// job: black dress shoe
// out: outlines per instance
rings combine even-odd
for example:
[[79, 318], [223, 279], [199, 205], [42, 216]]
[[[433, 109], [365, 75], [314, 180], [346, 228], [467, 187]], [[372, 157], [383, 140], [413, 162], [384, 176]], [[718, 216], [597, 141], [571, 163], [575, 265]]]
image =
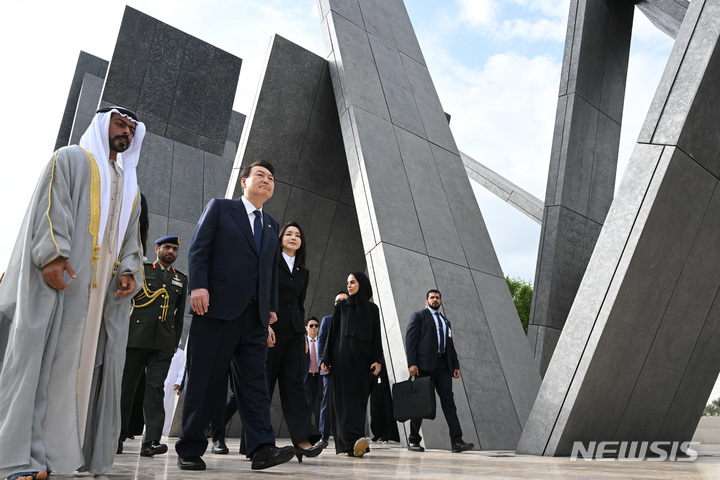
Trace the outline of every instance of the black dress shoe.
[[409, 451], [419, 452], [423, 452], [426, 450], [418, 443], [408, 443], [408, 447], [407, 447]]
[[315, 446], [319, 446], [323, 448], [323, 449], [328, 447], [328, 441], [321, 440], [317, 442], [316, 441]]
[[458, 442], [460, 443], [453, 443], [452, 446], [452, 453], [459, 453], [465, 451], [471, 450], [475, 447], [473, 443], [466, 443], [463, 441]]
[[118, 447], [116, 453], [117, 454], [122, 454], [123, 452], [123, 442], [124, 441], [120, 440], [118, 442]]
[[212, 448], [211, 452], [214, 454], [228, 454], [229, 450], [224, 440], [218, 440], [213, 442]]
[[196, 456], [182, 457], [178, 456], [177, 465], [182, 470], [206, 470], [206, 465], [200, 456]]
[[163, 454], [167, 452], [168, 448], [166, 444], [162, 444], [157, 441], [152, 441], [150, 442], [146, 442], [141, 445], [140, 456], [147, 457], [152, 457], [157, 454]]
[[297, 458], [299, 463], [302, 463], [302, 457], [305, 456], [309, 458], [317, 457], [322, 451], [324, 447], [320, 445], [316, 444], [307, 449], [304, 449], [298, 446], [295, 446], [295, 455]]
[[265, 469], [287, 462], [292, 459], [295, 453], [295, 448], [291, 446], [281, 447], [280, 448], [273, 445], [265, 445], [265, 446], [258, 448], [253, 455], [251, 469], [256, 470]]

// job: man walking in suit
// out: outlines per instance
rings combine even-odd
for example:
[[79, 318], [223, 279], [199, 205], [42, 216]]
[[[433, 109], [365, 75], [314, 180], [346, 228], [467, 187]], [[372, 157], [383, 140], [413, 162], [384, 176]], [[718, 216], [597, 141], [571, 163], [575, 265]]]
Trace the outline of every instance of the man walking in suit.
[[275, 446], [275, 435], [270, 420], [270, 400], [266, 369], [268, 326], [277, 320], [278, 293], [277, 289], [278, 263], [278, 222], [262, 210], [263, 204], [272, 197], [274, 190], [273, 165], [264, 161], [258, 161], [243, 168], [240, 176], [244, 194], [239, 200], [213, 199], [208, 203], [197, 225], [189, 250], [189, 276], [193, 317], [188, 338], [186, 384], [183, 410], [182, 435], [176, 444], [179, 468], [187, 470], [205, 470], [205, 464], [201, 457], [206, 451], [208, 443], [205, 432], [227, 381], [227, 372], [230, 365], [236, 390], [238, 407], [246, 438], [246, 451], [252, 459], [252, 470], [268, 468], [290, 460], [294, 454], [293, 446], [279, 448]]
[[164, 383], [182, 334], [188, 280], [186, 275], [172, 267], [178, 255], [179, 241], [178, 236], [167, 236], [155, 240], [156, 262], [144, 262], [143, 288], [132, 300], [133, 309], [130, 319], [125, 365], [123, 373], [121, 401], [121, 430], [117, 453], [122, 453], [124, 440], [128, 437], [128, 424], [139, 379], [143, 371], [147, 368], [143, 404], [143, 413], [146, 426], [139, 456], [150, 457], [167, 452], [167, 445], [160, 443], [165, 416], [164, 403]]
[[[460, 378], [459, 363], [453, 341], [451, 325], [439, 310], [442, 304], [441, 293], [434, 289], [427, 292], [425, 304], [427, 308], [412, 314], [406, 332], [406, 350], [410, 376], [430, 376], [440, 399], [442, 409], [449, 428], [453, 454], [474, 449], [473, 443], [465, 443], [462, 438], [462, 430], [457, 416], [452, 389], [452, 378]], [[408, 439], [408, 447], [410, 451], [423, 452], [424, 448], [420, 444], [422, 438], [419, 434], [423, 419], [412, 419], [411, 424], [411, 433]]]
[[315, 417], [315, 422], [319, 429], [320, 408], [321, 392], [319, 388], [320, 384], [320, 377], [321, 369], [319, 368], [321, 361], [318, 342], [319, 322], [316, 317], [310, 316], [307, 321], [306, 326], [308, 351], [307, 356], [307, 375], [304, 384], [305, 397], [308, 404]]
[[[322, 394], [320, 406], [320, 415], [318, 427], [322, 435], [322, 439], [318, 443], [325, 448], [328, 446], [329, 438], [331, 431], [330, 408], [329, 402], [331, 373], [326, 373], [321, 370], [322, 386]], [[329, 333], [332, 315], [329, 315], [322, 318], [320, 325], [318, 337], [318, 355], [321, 360]], [[334, 302], [334, 306], [339, 302], [348, 298], [347, 292], [343, 291], [339, 291], [336, 295]]]

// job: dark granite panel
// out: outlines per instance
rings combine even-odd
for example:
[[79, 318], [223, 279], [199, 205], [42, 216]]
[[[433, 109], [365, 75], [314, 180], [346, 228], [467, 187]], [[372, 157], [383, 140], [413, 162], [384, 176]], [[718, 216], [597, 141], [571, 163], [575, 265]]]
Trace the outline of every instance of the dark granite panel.
[[138, 113], [139, 119], [144, 123], [146, 127], [146, 131], [157, 135], [165, 137], [167, 132], [167, 124], [164, 122], [149, 115], [142, 115]]
[[396, 127], [395, 131], [407, 178], [412, 194], [420, 225], [420, 229], [416, 234], [421, 235], [426, 247], [428, 255], [460, 265], [465, 263], [465, 256], [447, 198], [448, 194], [444, 189], [440, 188], [438, 168], [427, 141]]
[[558, 188], [558, 182], [562, 182], [562, 174], [565, 160], [562, 152], [564, 141], [564, 135], [560, 134], [564, 130], [566, 122], [568, 125], [571, 111], [568, 110], [568, 100], [571, 96], [563, 95], [559, 97], [556, 111], [554, 131], [556, 132], [553, 136], [547, 183], [546, 187], [545, 208], [559, 204], [560, 200], [560, 194], [562, 190]]
[[137, 168], [137, 177], [140, 190], [146, 197], [150, 212], [167, 217], [169, 211], [172, 172], [173, 168], [173, 150], [174, 146], [172, 141], [149, 132], [144, 139], [139, 162]]
[[[285, 216], [285, 212], [288, 207], [288, 202], [292, 189], [292, 185], [286, 182], [278, 180], [276, 175], [276, 178], [274, 192], [272, 198], [264, 204], [264, 209], [274, 218], [280, 222]], [[242, 194], [242, 189], [239, 189], [236, 196], [233, 198], [239, 198]], [[238, 180], [238, 185], [241, 183]]]
[[[174, 125], [168, 123], [166, 130], [165, 137], [174, 141], [179, 142], [192, 147], [196, 145], [198, 136], [196, 133]], [[187, 125], [188, 127], [192, 127], [192, 125]]]
[[133, 110], [137, 109], [150, 57], [155, 30], [159, 22], [151, 17], [128, 6], [125, 10], [118, 37], [107, 75], [107, 79], [103, 95], [103, 101], [108, 103], [121, 105]]
[[207, 204], [213, 198], [224, 198], [226, 194], [230, 172], [232, 168], [232, 160], [219, 156], [207, 153], [204, 153], [203, 190], [203, 205]]
[[395, 0], [366, 0], [359, 3], [361, 13], [363, 18], [365, 30], [370, 34], [371, 42], [374, 37], [389, 45], [397, 52], [397, 46], [393, 34], [392, 28], [386, 6], [386, 4], [395, 2]]
[[411, 23], [403, 1], [398, 0], [384, 2], [384, 3], [392, 29], [395, 42], [399, 51], [407, 55], [425, 66], [425, 61], [418, 41]]
[[[153, 206], [148, 202], [149, 211], [148, 218], [149, 222], [148, 235], [146, 246], [146, 257], [148, 261], [152, 262], [156, 260], [156, 255], [154, 251], [154, 241], [159, 238], [168, 235], [168, 217], [165, 215], [157, 214], [152, 212]], [[181, 252], [178, 256], [178, 262], [184, 257], [185, 265], [187, 265], [187, 253]], [[147, 198], [147, 194], [141, 190], [141, 191]]]
[[329, 12], [331, 10], [349, 20], [359, 26], [364, 28], [364, 22], [359, 5], [358, 0], [319, 0], [320, 10], [324, 18]]
[[204, 207], [203, 184], [198, 180], [203, 178], [204, 160], [204, 152], [175, 141], [173, 153], [173, 164], [170, 197], [169, 214], [171, 218], [188, 222], [196, 222], [200, 216]]
[[502, 276], [502, 271], [481, 213], [459, 155], [431, 144], [431, 150], [436, 163], [443, 189], [446, 193], [455, 227], [460, 237], [467, 264], [469, 268], [493, 275]]
[[225, 148], [225, 141], [219, 141], [207, 138], [202, 136], [197, 136], [195, 143], [195, 147], [208, 153], [216, 155], [223, 155]]
[[589, 220], [599, 224], [603, 223], [613, 199], [621, 130], [621, 126], [617, 123], [603, 114], [599, 114], [597, 120], [598, 132], [602, 132], [603, 140], [595, 143], [592, 168], [592, 176], [589, 187], [587, 209], [585, 213]]
[[571, 112], [570, 125], [566, 124], [563, 133], [563, 152], [561, 153], [565, 158], [563, 163], [561, 176], [563, 180], [558, 186], [561, 205], [582, 215], [587, 215], [589, 192], [593, 178], [593, 166], [598, 133], [597, 128], [599, 112], [579, 95], [571, 95], [569, 99], [568, 108]]
[[[517, 417], [518, 424], [521, 430], [527, 420], [538, 392], [542, 379], [538, 370], [526, 368], [535, 364], [531, 350], [527, 349], [525, 344], [526, 338], [522, 325], [509, 292], [507, 283], [504, 277], [486, 274], [471, 270], [477, 293], [481, 300], [483, 309], [503, 373], [510, 393]], [[510, 432], [516, 442], [519, 437], [520, 432], [516, 432], [513, 422], [507, 417]]]
[[343, 17], [338, 16], [332, 18], [334, 29], [334, 41], [336, 60], [342, 63], [342, 72], [339, 76], [342, 89], [347, 105], [353, 105], [363, 109], [389, 122], [389, 117], [376, 66], [370, 46], [367, 32], [362, 28], [351, 23]]
[[[307, 316], [314, 298], [325, 256], [329, 255], [337, 261], [339, 256], [343, 254], [345, 250], [338, 252], [327, 252], [326, 247], [329, 240], [330, 230], [336, 211], [337, 202], [316, 194], [297, 188], [293, 187], [287, 202], [287, 207], [282, 218], [278, 218], [281, 225], [293, 221], [297, 222], [303, 230], [306, 250], [306, 266], [310, 272], [310, 279], [305, 304]], [[324, 300], [333, 293], [324, 290], [321, 296]]]
[[[377, 66], [377, 70], [380, 77], [381, 83], [385, 84], [387, 80], [404, 88], [409, 90], [411, 86], [400, 55], [396, 47], [378, 39], [372, 36], [368, 36], [373, 56]], [[388, 97], [387, 92], [384, 96]]]
[[328, 68], [327, 62], [323, 62], [316, 97], [315, 97], [294, 179], [294, 184], [298, 187], [307, 189], [337, 201], [340, 196], [343, 182], [347, 174], [347, 161]]
[[56, 141], [55, 149], [71, 144], [70, 137], [82, 88], [86, 75], [94, 76], [104, 80], [108, 65], [107, 61], [85, 52], [81, 51], [79, 55], [72, 81], [66, 104], [60, 124], [58, 135]]
[[138, 114], [144, 114], [149, 115], [165, 123], [169, 121], [171, 108], [176, 92], [185, 46], [188, 40], [188, 35], [166, 24], [158, 22], [151, 48], [146, 72], [138, 105]]
[[104, 82], [102, 78], [86, 73], [84, 76], [80, 93], [77, 100], [77, 106], [68, 143], [68, 145], [74, 144], [78, 144], [81, 137], [89, 127], [96, 113], [101, 96]]
[[199, 134], [203, 133], [201, 127], [202, 121], [204, 93], [209, 83], [215, 47], [191, 36], [187, 42], [182, 61], [176, 92], [168, 120], [169, 126], [193, 131]]
[[299, 159], [303, 150], [308, 127], [308, 122], [311, 116], [320, 78], [325, 61], [321, 58], [304, 50], [281, 37], [275, 36], [261, 87], [252, 117], [252, 122], [244, 148], [244, 162], [251, 163], [257, 159], [270, 159], [275, 168], [276, 178], [292, 184], [297, 168]]
[[[177, 259], [173, 266], [186, 274], [188, 271], [188, 252], [192, 237], [196, 226], [196, 222], [187, 222], [172, 218], [168, 219], [167, 231], [166, 235], [174, 235], [180, 237], [180, 244]], [[184, 335], [186, 335], [190, 328], [184, 328]], [[189, 302], [188, 300], [187, 305], [189, 310]]]
[[420, 225], [400, 153], [392, 124], [383, 120], [360, 109], [356, 109], [354, 117], [357, 131], [356, 139], [360, 147], [361, 160], [364, 167], [362, 173], [367, 183], [365, 195], [371, 205], [371, 211], [377, 222], [380, 240], [421, 253], [427, 253], [425, 243], [418, 233]]
[[634, 13], [634, 6], [632, 2], [620, 2], [615, 2], [609, 16], [608, 35], [605, 44], [605, 62], [602, 80], [602, 85], [599, 109], [620, 125], [621, 124], [625, 95], [625, 91]]
[[246, 115], [235, 111], [232, 111], [226, 140], [234, 143], [236, 146], [239, 145], [242, 133], [246, 118]]
[[353, 195], [351, 181], [349, 176], [349, 172], [346, 172], [345, 176], [342, 183], [342, 187], [339, 199], [339, 201], [347, 205], [354, 206], [355, 202]]

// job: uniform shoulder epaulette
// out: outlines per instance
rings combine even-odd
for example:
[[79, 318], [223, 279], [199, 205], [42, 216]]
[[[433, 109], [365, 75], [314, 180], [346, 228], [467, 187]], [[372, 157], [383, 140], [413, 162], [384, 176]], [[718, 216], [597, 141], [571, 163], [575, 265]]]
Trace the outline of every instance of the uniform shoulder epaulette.
[[177, 269], [174, 269], [174, 272], [177, 274], [179, 274], [183, 276], [188, 277], [186, 276], [188, 275], [183, 272]]

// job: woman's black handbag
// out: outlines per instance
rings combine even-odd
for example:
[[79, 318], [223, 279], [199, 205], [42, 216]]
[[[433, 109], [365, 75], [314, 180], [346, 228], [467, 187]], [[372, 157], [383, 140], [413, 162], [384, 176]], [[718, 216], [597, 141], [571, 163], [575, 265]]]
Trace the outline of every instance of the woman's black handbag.
[[396, 421], [402, 422], [412, 419], [435, 419], [436, 415], [436, 401], [434, 387], [431, 377], [427, 376], [423, 377], [416, 376], [412, 376], [409, 380], [395, 383], [392, 387], [393, 405], [393, 414]]

